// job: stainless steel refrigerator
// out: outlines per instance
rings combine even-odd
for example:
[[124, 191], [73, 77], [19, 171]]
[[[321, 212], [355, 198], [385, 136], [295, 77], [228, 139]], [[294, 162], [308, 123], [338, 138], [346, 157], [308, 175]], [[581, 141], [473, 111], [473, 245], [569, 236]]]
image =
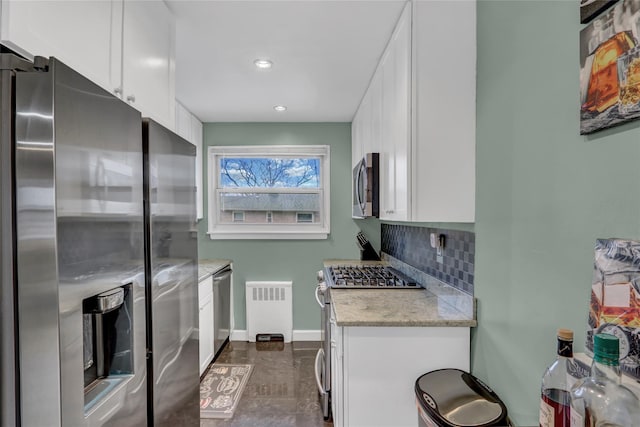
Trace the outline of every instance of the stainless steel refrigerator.
[[147, 313], [149, 360], [149, 424], [158, 427], [199, 426], [199, 341], [198, 321], [199, 315], [197, 287], [197, 243], [195, 189], [195, 147], [184, 139], [150, 119], [143, 119], [145, 226], [145, 240], [147, 288]]
[[0, 197], [1, 279], [0, 417], [1, 426], [140, 426], [146, 423], [146, 374], [143, 183], [142, 171], [141, 118], [138, 112], [54, 58], [37, 58], [34, 65], [7, 53], [0, 55], [0, 155], [2, 192]]

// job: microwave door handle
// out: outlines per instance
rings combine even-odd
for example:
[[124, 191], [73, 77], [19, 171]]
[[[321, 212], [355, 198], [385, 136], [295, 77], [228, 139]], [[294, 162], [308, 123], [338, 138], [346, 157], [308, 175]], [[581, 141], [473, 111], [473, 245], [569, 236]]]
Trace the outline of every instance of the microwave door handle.
[[[363, 174], [363, 169], [366, 174], [366, 169], [364, 163], [360, 163], [360, 167], [359, 167], [357, 176], [356, 185], [356, 190], [357, 202], [360, 207], [361, 211], [364, 216], [366, 207], [366, 200], [367, 199], [363, 200], [363, 196], [360, 191]], [[366, 193], [366, 187], [365, 190], [365, 195]]]

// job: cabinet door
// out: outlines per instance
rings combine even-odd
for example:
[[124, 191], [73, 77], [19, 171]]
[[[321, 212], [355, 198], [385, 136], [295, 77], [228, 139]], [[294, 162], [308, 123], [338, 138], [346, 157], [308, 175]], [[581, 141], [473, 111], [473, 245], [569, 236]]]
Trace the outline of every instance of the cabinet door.
[[362, 116], [363, 108], [360, 106], [352, 122], [352, 126], [351, 130], [352, 136], [352, 155], [351, 168], [355, 167], [355, 166], [363, 156], [363, 139], [362, 128], [364, 120]]
[[213, 343], [213, 304], [212, 295], [210, 294], [200, 301], [199, 314], [199, 367], [200, 376], [207, 367], [213, 358], [214, 354], [213, 353], [214, 348]]
[[334, 427], [341, 427], [345, 425], [345, 409], [346, 407], [344, 399], [344, 385], [342, 347], [342, 327], [338, 327], [335, 321], [335, 316], [332, 309], [332, 314], [330, 323], [331, 331], [331, 341], [330, 346], [331, 356], [331, 407]]
[[[414, 98], [412, 144], [413, 175], [412, 210], [412, 220], [427, 222], [473, 222], [475, 218], [475, 169], [476, 77], [476, 1], [452, 2], [417, 0], [413, 2], [413, 94]], [[455, 41], [445, 43], [443, 38], [455, 31]]]
[[374, 75], [369, 86], [371, 115], [370, 130], [370, 138], [364, 142], [364, 153], [375, 152], [380, 152], [382, 146], [388, 142], [383, 140], [382, 134], [383, 112], [383, 77], [380, 66]]
[[126, 0], [124, 4], [122, 68], [122, 90], [123, 98], [146, 116], [150, 117], [170, 129], [175, 129], [175, 63], [175, 26], [173, 17], [163, 1], [144, 1]]
[[389, 70], [392, 70], [391, 93], [389, 102], [392, 107], [385, 119], [390, 125], [391, 129], [390, 133], [394, 148], [395, 174], [394, 209], [391, 219], [400, 220], [410, 220], [411, 187], [410, 176], [412, 170], [410, 144], [410, 94], [411, 88], [410, 84], [411, 50], [411, 12], [410, 5], [407, 5], [404, 10], [396, 28], [392, 41], [391, 50], [393, 54], [393, 61], [389, 63]]
[[381, 137], [381, 218], [392, 220], [409, 220], [410, 192], [410, 140], [409, 136], [410, 120], [410, 9], [407, 5], [400, 18], [381, 61], [382, 86], [382, 117], [380, 129]]
[[373, 130], [372, 121], [372, 97], [371, 92], [367, 89], [360, 106], [361, 114], [361, 134], [360, 155], [356, 162], [360, 160], [368, 150], [371, 152], [372, 130]]
[[[417, 414], [413, 386], [419, 376], [432, 370], [447, 368], [455, 368], [468, 371], [470, 364], [470, 328], [463, 327], [343, 327], [343, 358], [344, 426], [373, 426], [384, 427], [417, 426]], [[379, 385], [383, 385], [382, 393]]]
[[180, 136], [187, 140], [187, 141], [192, 142], [192, 133], [193, 129], [192, 122], [192, 115], [183, 105], [176, 101], [175, 108], [175, 132]]
[[197, 219], [203, 219], [203, 124], [193, 115], [191, 115], [191, 124], [192, 128], [191, 133], [192, 141], [196, 147], [196, 201]]
[[121, 45], [122, 0], [68, 1], [16, 1], [2, 0], [1, 5], [2, 13], [0, 29], [1, 42], [29, 59], [35, 56], [55, 57], [104, 88], [112, 92], [119, 84], [121, 70], [119, 60]]
[[213, 358], [214, 354], [214, 322], [213, 318], [214, 314], [213, 297], [213, 276], [208, 276], [207, 278], [199, 282], [198, 287], [199, 309], [199, 355], [200, 375], [204, 371]]

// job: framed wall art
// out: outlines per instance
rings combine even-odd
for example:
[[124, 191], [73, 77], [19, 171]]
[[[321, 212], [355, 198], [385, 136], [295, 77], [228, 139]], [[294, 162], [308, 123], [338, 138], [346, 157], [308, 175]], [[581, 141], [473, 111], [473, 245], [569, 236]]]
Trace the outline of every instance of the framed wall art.
[[600, 13], [610, 6], [618, 0], [581, 0], [580, 5], [580, 22], [584, 24], [589, 22]]
[[596, 18], [580, 32], [580, 134], [588, 134], [640, 118], [640, 0], [623, 0], [618, 2], [610, 9]]

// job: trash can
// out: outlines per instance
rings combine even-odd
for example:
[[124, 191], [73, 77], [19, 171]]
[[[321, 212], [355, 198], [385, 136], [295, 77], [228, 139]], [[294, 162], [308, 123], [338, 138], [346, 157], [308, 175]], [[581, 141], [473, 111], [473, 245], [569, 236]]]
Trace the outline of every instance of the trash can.
[[472, 427], [511, 426], [505, 405], [491, 389], [472, 375], [464, 371], [456, 369], [442, 369], [429, 372], [421, 376], [416, 380], [415, 389], [417, 403], [419, 427]]

